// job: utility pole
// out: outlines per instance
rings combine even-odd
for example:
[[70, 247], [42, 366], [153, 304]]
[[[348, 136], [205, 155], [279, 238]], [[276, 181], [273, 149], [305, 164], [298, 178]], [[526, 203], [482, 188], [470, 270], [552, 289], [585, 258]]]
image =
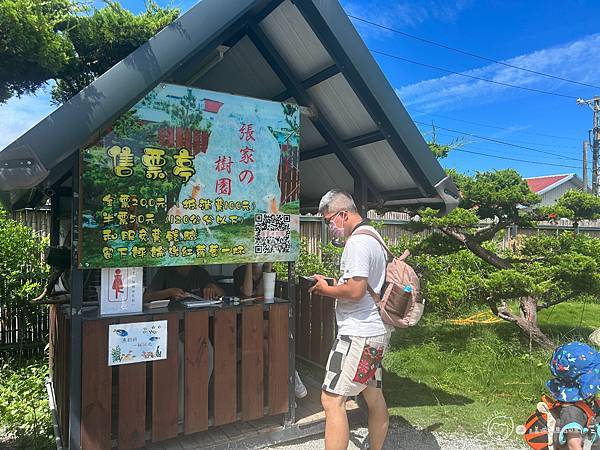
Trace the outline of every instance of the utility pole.
[[583, 163], [583, 174], [582, 181], [583, 179], [584, 192], [588, 192], [589, 191], [588, 186], [588, 182], [587, 161], [587, 153], [588, 141], [584, 139], [583, 144], [583, 155], [582, 159]]
[[593, 112], [593, 127], [591, 131], [592, 139], [591, 146], [592, 144], [592, 194], [598, 196], [599, 190], [599, 180], [598, 163], [600, 140], [600, 125], [599, 118], [600, 108], [600, 96], [595, 96], [594, 98], [586, 100], [579, 98], [577, 100], [577, 104], [589, 106]]

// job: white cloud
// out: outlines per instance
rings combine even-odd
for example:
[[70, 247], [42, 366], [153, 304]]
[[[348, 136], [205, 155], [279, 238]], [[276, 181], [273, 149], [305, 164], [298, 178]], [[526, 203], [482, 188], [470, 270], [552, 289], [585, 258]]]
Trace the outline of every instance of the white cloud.
[[[478, 105], [494, 102], [500, 99], [512, 99], [520, 96], [539, 95], [534, 93], [473, 79], [453, 74], [401, 87], [395, 90], [406, 106], [422, 112], [445, 111], [461, 108], [477, 103]], [[600, 61], [600, 34], [594, 34], [564, 45], [540, 50], [503, 61], [509, 64], [590, 84], [600, 84], [600, 73], [594, 64], [585, 64], [581, 61]], [[569, 83], [498, 64], [490, 64], [483, 67], [463, 72], [464, 74], [510, 84], [554, 92], [565, 93], [576, 96], [589, 92], [589, 88]]]
[[[455, 21], [460, 13], [471, 6], [473, 0], [457, 0], [453, 1], [431, 0], [424, 0], [417, 2], [378, 0], [344, 0], [342, 5], [348, 14], [391, 28], [414, 28], [426, 21], [433, 21], [448, 23]], [[363, 37], [369, 37], [376, 38], [387, 37], [393, 32], [376, 27], [354, 19], [353, 22]]]
[[24, 96], [20, 98], [13, 97], [5, 103], [0, 105], [0, 149], [4, 148], [34, 125], [53, 111], [56, 107], [50, 104], [50, 94], [41, 90], [37, 96], [31, 95]]

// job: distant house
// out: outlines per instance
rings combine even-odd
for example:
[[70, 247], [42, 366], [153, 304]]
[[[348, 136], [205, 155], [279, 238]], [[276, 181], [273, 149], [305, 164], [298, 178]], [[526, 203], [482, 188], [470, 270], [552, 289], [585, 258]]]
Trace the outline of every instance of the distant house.
[[526, 178], [525, 179], [530, 189], [534, 192], [541, 196], [541, 206], [554, 204], [563, 194], [570, 190], [576, 189], [579, 190], [583, 190], [583, 182], [575, 173], [569, 173], [571, 174], [554, 175]]

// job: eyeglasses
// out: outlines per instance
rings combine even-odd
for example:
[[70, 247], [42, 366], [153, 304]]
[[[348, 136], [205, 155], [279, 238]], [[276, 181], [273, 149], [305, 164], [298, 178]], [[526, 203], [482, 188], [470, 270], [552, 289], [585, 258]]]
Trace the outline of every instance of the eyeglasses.
[[325, 224], [329, 226], [332, 221], [342, 212], [344, 212], [344, 210], [340, 210], [332, 216], [328, 218], [325, 218], [324, 216], [324, 220]]

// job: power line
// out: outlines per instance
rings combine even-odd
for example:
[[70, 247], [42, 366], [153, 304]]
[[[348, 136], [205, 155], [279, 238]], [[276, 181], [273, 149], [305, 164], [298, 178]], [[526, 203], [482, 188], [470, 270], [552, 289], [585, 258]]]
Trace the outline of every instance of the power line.
[[[506, 142], [517, 144], [533, 145], [558, 149], [564, 149], [570, 151], [578, 151], [575, 147], [571, 146], [550, 144], [545, 143], [527, 142], [528, 141], [512, 140]], [[435, 127], [433, 128], [438, 128], [443, 129], [434, 123], [430, 123], [429, 125]], [[422, 123], [424, 122], [420, 122], [418, 123]]]
[[[482, 147], [480, 144], [484, 141], [476, 141], [472, 142], [466, 142], [461, 144], [460, 148], [473, 145], [476, 145], [478, 149], [486, 151], [498, 152], [500, 150], [505, 150], [503, 149], [486, 147]], [[563, 157], [549, 156], [544, 159], [547, 160], [565, 160], [570, 161], [579, 162], [579, 159], [575, 158]], [[437, 133], [436, 131], [436, 135], [448, 137], [452, 138], [456, 138], [456, 135], [445, 133]], [[421, 131], [424, 135], [424, 130], [420, 130]], [[525, 150], [517, 149], [522, 152]]]
[[[513, 147], [527, 150], [532, 151], [543, 154], [554, 156], [562, 159], [575, 160], [579, 161], [579, 159], [570, 158], [560, 154], [549, 152], [542, 150], [513, 143], [489, 137], [479, 135], [471, 133], [458, 130], [451, 129], [434, 125], [434, 128], [443, 130], [464, 135], [473, 137], [479, 139]], [[426, 126], [430, 126], [432, 125], [422, 122], [418, 121], [414, 121], [415, 123]]]
[[600, 89], [600, 86], [590, 84], [577, 81], [546, 73], [511, 64], [464, 50], [453, 47], [414, 35], [389, 27], [377, 23], [352, 15], [348, 14], [348, 17], [401, 35], [407, 37], [452, 51], [476, 58], [501, 65], [515, 69], [558, 80], [571, 83], [596, 89]]
[[500, 156], [479, 152], [473, 151], [457, 148], [452, 151], [459, 151], [472, 154], [488, 157], [499, 159], [519, 162], [528, 163], [539, 165], [558, 167], [577, 169], [581, 168], [577, 166], [564, 165], [560, 164], [546, 163], [535, 161], [521, 159], [508, 157]]
[[464, 73], [454, 71], [429, 64], [419, 62], [377, 50], [368, 49], [373, 53], [381, 55], [402, 61], [421, 66], [468, 78], [513, 88], [549, 95], [565, 98], [572, 100], [577, 100], [578, 97], [532, 88], [510, 84], [489, 79], [466, 74]]
[[557, 139], [571, 140], [580, 142], [584, 139], [579, 139], [571, 137], [561, 136], [554, 135], [520, 130], [516, 130], [509, 128], [475, 122], [470, 121], [451, 117], [435, 113], [431, 113], [423, 111], [413, 110], [416, 114], [424, 114], [437, 117], [443, 118], [449, 120], [453, 120], [459, 122], [501, 130], [515, 133], [532, 135]]

